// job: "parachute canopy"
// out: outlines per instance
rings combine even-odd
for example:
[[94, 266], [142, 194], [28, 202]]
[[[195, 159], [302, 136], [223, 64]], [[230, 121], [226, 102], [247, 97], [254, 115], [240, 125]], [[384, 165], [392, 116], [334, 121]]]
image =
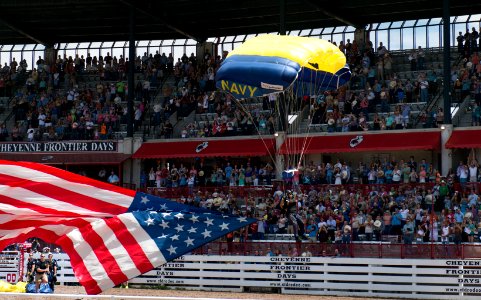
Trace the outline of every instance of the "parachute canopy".
[[262, 35], [248, 40], [229, 54], [217, 72], [216, 77], [216, 85], [218, 89], [228, 92], [238, 99], [261, 96], [277, 92], [282, 92], [294, 84], [302, 94], [310, 93], [315, 94], [320, 91], [336, 89], [347, 82], [350, 78], [351, 74], [344, 55], [338, 47], [324, 40], [313, 38], [292, 36]]

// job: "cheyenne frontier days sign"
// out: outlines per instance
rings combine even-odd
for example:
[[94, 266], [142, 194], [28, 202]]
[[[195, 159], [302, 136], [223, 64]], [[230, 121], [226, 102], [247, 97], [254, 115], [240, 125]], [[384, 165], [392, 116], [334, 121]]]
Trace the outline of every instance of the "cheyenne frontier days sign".
[[17, 143], [0, 143], [0, 153], [19, 153], [42, 152], [50, 153], [61, 152], [113, 152], [117, 151], [117, 142], [111, 141], [69, 141], [67, 142], [39, 142]]

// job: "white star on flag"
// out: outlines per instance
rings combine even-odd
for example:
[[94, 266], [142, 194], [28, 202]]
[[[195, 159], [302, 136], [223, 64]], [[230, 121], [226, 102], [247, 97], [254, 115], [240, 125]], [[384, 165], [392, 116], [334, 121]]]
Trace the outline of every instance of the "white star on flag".
[[177, 231], [178, 232], [184, 231], [183, 227], [185, 226], [183, 225], [178, 224], [175, 228]]
[[205, 237], [203, 238], [211, 237], [211, 231], [208, 231], [206, 228], [205, 231], [202, 233], [201, 234]]
[[209, 219], [208, 216], [204, 222], [207, 226], [209, 226], [213, 225], [213, 219]]
[[169, 228], [169, 222], [167, 222], [164, 220], [162, 220], [162, 223], [158, 225], [160, 226], [165, 230], [167, 228]]
[[198, 216], [194, 215], [191, 215], [193, 216], [189, 219], [194, 223], [199, 222], [198, 220]]
[[162, 204], [161, 206], [160, 204], [160, 209], [163, 210], [167, 210], [168, 208], [166, 204]]
[[229, 229], [228, 226], [230, 225], [223, 222], [220, 226], [219, 224], [220, 229], [223, 230], [228, 230]]
[[142, 204], [146, 204], [151, 200], [149, 199], [145, 196], [141, 197], [142, 200], [141, 201]]
[[247, 222], [247, 218], [245, 217], [240, 217], [236, 219], [240, 222]]
[[192, 227], [187, 231], [190, 233], [197, 233], [197, 228]]
[[184, 215], [181, 213], [179, 213], [174, 216], [179, 219], [184, 219]]
[[167, 238], [168, 236], [169, 235], [161, 234], [163, 235], [158, 237], [159, 239], [163, 238]]
[[154, 223], [154, 219], [153, 219], [149, 217], [145, 222], [147, 225], [148, 226], [155, 224]]
[[189, 236], [189, 238], [185, 240], [186, 246], [189, 247], [187, 246], [192, 246], [194, 245], [193, 241], [195, 240], [193, 238], [192, 240]]
[[167, 250], [171, 255], [176, 253], [176, 251], [177, 247], [173, 247], [173, 245], [171, 245]]
[[171, 236], [172, 241], [177, 240], [179, 240], [179, 235], [175, 235]]

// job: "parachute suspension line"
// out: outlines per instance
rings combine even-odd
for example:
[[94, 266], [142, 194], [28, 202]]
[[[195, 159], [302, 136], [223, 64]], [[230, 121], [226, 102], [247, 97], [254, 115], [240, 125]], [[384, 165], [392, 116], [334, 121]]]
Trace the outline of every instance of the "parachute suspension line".
[[269, 154], [269, 156], [275, 167], [278, 168], [275, 157], [274, 158], [265, 140], [261, 134], [257, 125], [250, 112], [237, 98], [233, 97], [234, 102], [247, 116], [251, 121], [255, 128], [255, 129], [263, 144]]
[[294, 84], [289, 87], [280, 95], [281, 99], [278, 103], [279, 106], [277, 111], [279, 117], [277, 122], [282, 122], [283, 126], [282, 128], [286, 135], [285, 143], [286, 157], [284, 166], [285, 168], [296, 167], [292, 165], [295, 161], [294, 157], [295, 153], [295, 144], [291, 139], [287, 138], [290, 133], [296, 132], [295, 123], [289, 124], [292, 122], [289, 118], [292, 113], [295, 109], [295, 103], [293, 100], [294, 95], [293, 92]]
[[296, 136], [295, 138], [287, 139], [288, 146], [290, 154], [289, 157], [289, 166], [297, 170], [300, 166], [299, 160], [298, 158], [301, 145], [299, 139], [296, 135], [300, 134], [300, 130], [302, 123], [302, 116], [303, 101], [302, 96], [309, 87], [303, 80], [298, 80], [292, 85], [292, 89], [288, 89], [289, 96], [286, 102], [290, 104], [290, 108], [288, 115], [290, 114], [292, 119], [289, 125], [289, 130], [288, 132]]
[[[308, 148], [310, 143], [312, 139], [310, 139], [310, 132], [313, 118], [311, 117], [308, 122], [306, 132], [306, 134], [302, 140], [301, 142], [299, 137], [299, 143], [302, 143], [302, 147], [300, 147], [300, 151], [297, 163], [298, 166], [300, 166], [304, 157], [306, 149]], [[319, 89], [316, 88], [318, 80], [318, 75], [319, 75], [316, 71], [316, 73], [311, 72], [310, 76], [311, 76], [308, 87], [308, 91], [309, 91], [308, 95], [313, 95], [318, 96], [318, 93], [317, 95]], [[325, 73], [324, 72], [322, 82], [325, 78], [327, 73]], [[308, 106], [309, 112], [310, 110], [310, 100]], [[304, 91], [304, 87], [301, 91], [301, 92]], [[310, 111], [309, 114], [310, 116]]]
[[[311, 82], [316, 82], [313, 86], [314, 89], [317, 85], [318, 87], [315, 92], [316, 93], [312, 93], [318, 97], [323, 92], [324, 86], [328, 87], [331, 86], [332, 80], [337, 76], [330, 76], [329, 80], [325, 86], [327, 73], [324, 73], [322, 79], [318, 85], [317, 82], [317, 77], [318, 73], [316, 73], [316, 77], [314, 81], [312, 81], [312, 76], [311, 78]], [[304, 142], [303, 147], [302, 146], [298, 164], [300, 164], [302, 160], [305, 153], [305, 151], [309, 146], [310, 143], [312, 139], [309, 138], [311, 125], [312, 123], [313, 118], [311, 118], [309, 123], [308, 125], [307, 132], [306, 136], [303, 141]]]
[[[308, 141], [310, 133], [312, 121], [311, 117], [307, 123], [306, 134], [302, 140], [298, 139], [300, 144], [301, 142], [303, 146], [299, 148], [300, 150], [299, 156], [297, 161], [297, 165], [300, 166], [302, 162], [306, 148], [308, 145]], [[313, 96], [315, 89], [317, 77], [317, 71], [316, 73], [310, 72], [310, 84], [307, 85], [307, 89], [308, 93], [303, 92], [305, 91], [304, 86], [301, 91], [302, 93], [303, 91], [302, 96], [306, 94], [309, 96], [309, 104], [308, 102], [309, 107], [308, 108], [310, 112], [310, 99], [312, 94]]]
[[282, 166], [283, 170], [286, 167], [290, 166], [291, 162], [291, 149], [290, 140], [287, 138], [289, 129], [287, 125], [288, 121], [288, 107], [287, 103], [289, 98], [289, 88], [282, 93], [279, 94], [279, 98], [276, 102], [276, 109], [278, 117], [277, 120], [280, 131], [284, 132], [286, 138], [284, 142], [286, 145], [287, 154], [285, 156], [284, 166]]

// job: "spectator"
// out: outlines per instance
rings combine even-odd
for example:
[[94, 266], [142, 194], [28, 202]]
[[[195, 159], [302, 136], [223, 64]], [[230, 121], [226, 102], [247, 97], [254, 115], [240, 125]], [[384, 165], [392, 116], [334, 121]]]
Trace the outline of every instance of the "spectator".
[[115, 185], [119, 185], [119, 181], [120, 181], [118, 176], [117, 176], [113, 170], [112, 170], [110, 175], [107, 180], [108, 182]]

